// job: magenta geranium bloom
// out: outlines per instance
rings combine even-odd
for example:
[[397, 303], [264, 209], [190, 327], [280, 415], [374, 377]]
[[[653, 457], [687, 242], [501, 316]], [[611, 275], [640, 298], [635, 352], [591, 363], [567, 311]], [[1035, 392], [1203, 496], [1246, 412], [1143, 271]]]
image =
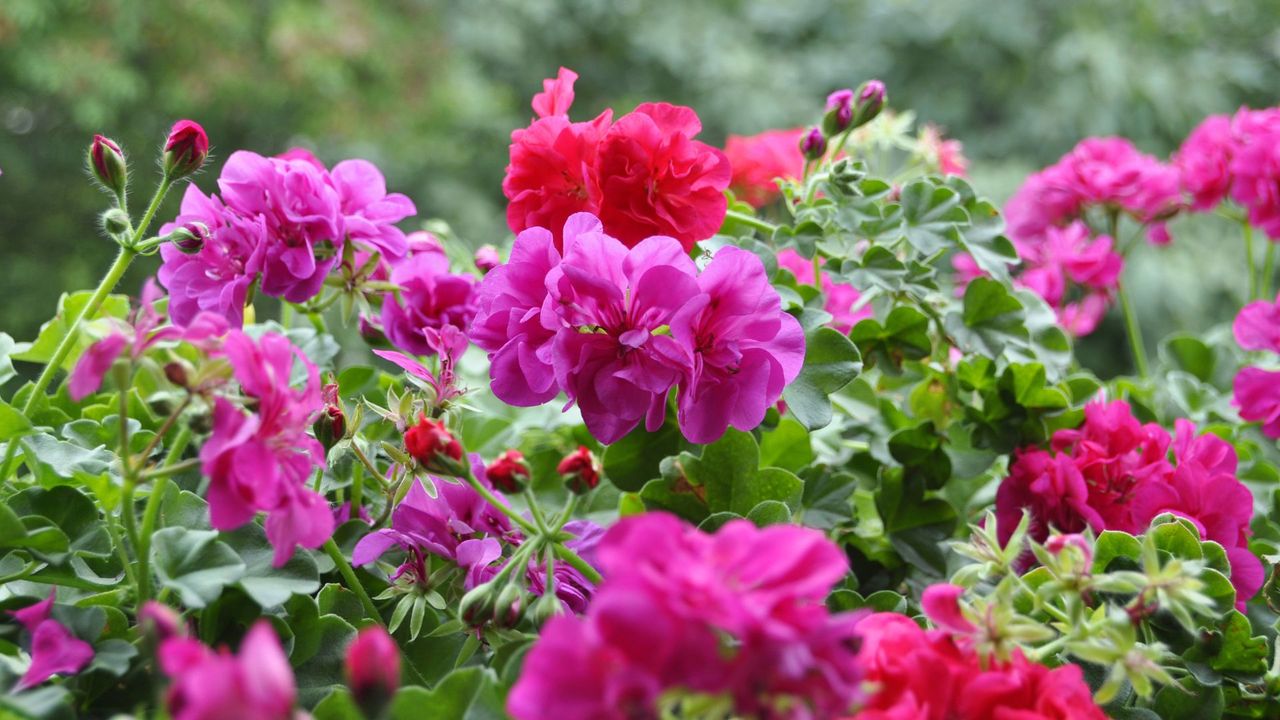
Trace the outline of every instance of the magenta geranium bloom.
[[394, 267], [390, 277], [391, 282], [400, 287], [399, 293], [385, 296], [381, 317], [383, 329], [390, 341], [398, 348], [417, 355], [431, 355], [437, 352], [426, 335], [447, 326], [467, 328], [475, 316], [476, 306], [474, 295], [475, 279], [472, 275], [450, 273], [448, 259], [443, 251], [433, 252], [418, 252]]
[[785, 525], [760, 529], [745, 521], [733, 521], [713, 535], [704, 534], [671, 515], [652, 513], [622, 520], [605, 534], [597, 553], [605, 579], [584, 618], [553, 618], [529, 653], [521, 677], [508, 697], [508, 710], [520, 720], [648, 717], [664, 690], [679, 689], [726, 696], [740, 714], [766, 715], [779, 707], [804, 708], [805, 717], [835, 717], [848, 710], [861, 695], [861, 671], [855, 655], [856, 615], [829, 615], [822, 602], [832, 585], [848, 570], [843, 553], [818, 531]]
[[644, 420], [648, 430], [656, 430], [664, 422], [666, 393], [680, 377], [681, 368], [674, 364], [683, 355], [673, 336], [656, 333], [672, 322], [677, 312], [697, 294], [696, 267], [677, 241], [664, 237], [651, 237], [630, 249], [597, 227], [570, 238], [566, 229], [566, 252], [562, 263], [551, 271], [546, 280], [549, 293], [542, 312], [543, 326], [559, 326], [554, 340], [553, 365], [559, 385], [578, 406], [589, 431], [603, 443], [613, 443]]
[[192, 638], [172, 637], [161, 643], [158, 653], [159, 667], [172, 679], [165, 699], [170, 715], [176, 720], [223, 720], [228, 717], [246, 720], [289, 720], [293, 718], [297, 692], [292, 668], [269, 622], [260, 619], [248, 632], [235, 656], [224, 648], [216, 651]]
[[784, 388], [798, 376], [804, 361], [805, 345], [803, 329], [795, 318], [782, 311], [779, 297], [768, 281], [762, 261], [752, 253], [732, 246], [720, 249], [697, 280], [699, 294], [685, 302], [670, 322], [672, 336], [679, 342], [687, 363], [678, 398], [680, 426], [686, 437], [697, 444], [715, 442], [730, 426], [746, 432], [762, 423], [766, 410], [778, 401]]
[[50, 616], [56, 597], [55, 587], [46, 599], [10, 613], [30, 634], [30, 664], [17, 683], [17, 689], [24, 690], [40, 685], [55, 675], [70, 675], [79, 672], [93, 659], [94, 651], [90, 644], [72, 634], [68, 628]]
[[1248, 422], [1259, 422], [1264, 434], [1272, 438], [1280, 438], [1280, 371], [1272, 371], [1254, 367], [1245, 367], [1238, 372], [1233, 383], [1233, 403], [1239, 410], [1241, 418]]
[[[211, 524], [218, 530], [231, 530], [248, 522], [259, 512], [267, 512], [266, 533], [275, 549], [274, 563], [278, 568], [288, 561], [297, 545], [315, 549], [332, 535], [334, 518], [326, 500], [307, 486], [314, 468], [323, 463], [324, 449], [307, 431], [322, 407], [318, 370], [283, 336], [269, 332], [256, 342], [236, 329], [227, 335], [224, 352], [243, 393], [254, 400], [256, 406], [251, 413], [220, 397], [215, 401], [212, 435], [200, 452], [203, 472], [210, 478], [208, 497]], [[304, 389], [290, 388], [290, 375], [295, 359], [303, 363], [308, 377]]]
[[1238, 344], [1246, 350], [1268, 351], [1280, 354], [1280, 295], [1275, 302], [1261, 300], [1252, 302], [1244, 306], [1237, 315], [1232, 326], [1234, 336]]

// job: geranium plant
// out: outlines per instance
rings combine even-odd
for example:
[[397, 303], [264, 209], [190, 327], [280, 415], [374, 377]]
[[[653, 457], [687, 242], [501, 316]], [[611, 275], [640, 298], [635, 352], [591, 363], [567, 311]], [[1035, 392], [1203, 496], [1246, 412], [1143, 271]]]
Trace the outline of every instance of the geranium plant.
[[[1280, 240], [1280, 109], [1209, 118], [1168, 163], [1119, 138], [1091, 138], [1028, 180], [1002, 211], [968, 184], [961, 144], [890, 105], [882, 82], [832, 92], [810, 126], [707, 144], [695, 109], [655, 102], [574, 122], [574, 73], [564, 68], [532, 98], [533, 121], [513, 132], [503, 189], [513, 238], [474, 251], [358, 158], [327, 166], [307, 150], [231, 151], [215, 179], [203, 174], [211, 142], [197, 122], [178, 121], [161, 148], [157, 187], [140, 215], [128, 203], [145, 167], [105, 135], [92, 138], [86, 162], [108, 199], [99, 230], [120, 252], [95, 289], [64, 294], [56, 314], [29, 343], [0, 334], [0, 579], [0, 707], [15, 717], [317, 718], [716, 719], [1267, 718], [1279, 712], [1279, 561], [1280, 307], [1270, 301], [1274, 244], [1256, 266], [1252, 230]], [[1244, 229], [1248, 294], [1238, 315], [1204, 337], [1176, 335], [1149, 358], [1122, 280], [1134, 242], [1172, 243], [1179, 214], [1212, 211]], [[1073, 358], [1073, 339], [1089, 334], [1114, 301], [1127, 319], [1135, 376], [1100, 380]], [[140, 288], [117, 287], [134, 263], [155, 274]], [[155, 217], [168, 192], [183, 193], [176, 217]]]

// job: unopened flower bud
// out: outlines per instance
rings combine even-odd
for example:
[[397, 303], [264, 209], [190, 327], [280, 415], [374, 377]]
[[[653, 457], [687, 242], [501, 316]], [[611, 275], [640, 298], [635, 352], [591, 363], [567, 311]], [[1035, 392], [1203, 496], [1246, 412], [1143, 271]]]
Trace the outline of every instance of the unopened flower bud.
[[90, 147], [88, 155], [89, 166], [96, 179], [106, 188], [118, 196], [123, 196], [127, 185], [127, 164], [123, 151], [114, 141], [101, 135], [95, 135]]
[[512, 583], [505, 586], [497, 596], [494, 608], [493, 620], [495, 625], [501, 628], [513, 628], [518, 624], [523, 614], [525, 594], [523, 589], [517, 583]]
[[211, 238], [210, 231], [207, 225], [198, 221], [191, 221], [173, 230], [166, 238], [169, 242], [182, 252], [186, 254], [197, 254]]
[[598, 486], [600, 479], [600, 471], [599, 466], [594, 456], [586, 446], [580, 446], [577, 450], [561, 460], [557, 467], [557, 471], [562, 475], [569, 490], [578, 494], [583, 494]]
[[163, 370], [166, 377], [170, 382], [177, 386], [185, 388], [189, 387], [189, 377], [186, 365], [178, 361], [173, 361], [165, 364]]
[[429, 471], [444, 474], [453, 474], [451, 465], [461, 461], [463, 456], [463, 450], [460, 444], [449, 431], [443, 421], [430, 420], [424, 414], [420, 414], [419, 422], [406, 430], [404, 438], [406, 451]]
[[522, 453], [518, 450], [510, 449], [500, 455], [490, 464], [486, 468], [486, 476], [495, 488], [504, 493], [513, 494], [523, 491], [530, 476], [530, 468]]
[[852, 122], [854, 127], [859, 127], [869, 122], [879, 115], [887, 100], [886, 88], [883, 82], [874, 79], [864, 82], [858, 89], [853, 111], [853, 118]]
[[128, 215], [122, 210], [118, 208], [113, 208], [102, 213], [101, 218], [102, 226], [107, 233], [112, 236], [124, 235], [129, 231], [131, 226]]
[[854, 91], [846, 88], [834, 92], [828, 95], [826, 105], [827, 112], [823, 121], [823, 129], [827, 135], [834, 136], [847, 129], [852, 124]]
[[474, 587], [463, 596], [460, 602], [459, 609], [460, 619], [470, 627], [481, 627], [492, 619], [496, 602], [496, 590], [490, 582]]
[[370, 346], [376, 348], [384, 348], [389, 347], [389, 342], [382, 327], [378, 318], [361, 314], [358, 319], [357, 326], [358, 331], [362, 339]]
[[339, 389], [336, 382], [329, 382], [323, 386], [321, 393], [324, 405], [320, 414], [313, 425], [313, 430], [317, 439], [325, 449], [326, 454], [340, 441], [345, 438], [346, 430], [346, 423], [345, 414], [339, 396]]
[[345, 671], [353, 697], [367, 718], [379, 717], [399, 687], [400, 682], [401, 660], [397, 644], [381, 626], [374, 625], [362, 629], [348, 648], [345, 659]]
[[174, 124], [165, 143], [162, 163], [165, 177], [171, 181], [178, 180], [199, 170], [207, 159], [209, 148], [209, 143], [207, 135], [202, 127], [194, 121], [183, 119]]
[[178, 613], [169, 607], [153, 600], [145, 602], [138, 612], [138, 623], [140, 628], [157, 643], [176, 636], [182, 636], [186, 634], [186, 627]]
[[809, 161], [820, 159], [826, 152], [827, 143], [826, 138], [821, 129], [817, 127], [813, 127], [802, 137], [799, 143], [799, 149], [806, 160]]
[[540, 627], [553, 618], [565, 612], [561, 601], [553, 592], [545, 592], [530, 605], [527, 615], [535, 627]]
[[1067, 574], [1078, 575], [1086, 575], [1091, 571], [1093, 560], [1093, 548], [1089, 542], [1084, 536], [1077, 533], [1054, 535], [1047, 539], [1044, 545], [1049, 554], [1054, 557], [1059, 570]]
[[501, 260], [497, 250], [494, 246], [486, 244], [477, 249], [475, 253], [474, 259], [476, 267], [484, 273], [488, 272], [501, 264]]

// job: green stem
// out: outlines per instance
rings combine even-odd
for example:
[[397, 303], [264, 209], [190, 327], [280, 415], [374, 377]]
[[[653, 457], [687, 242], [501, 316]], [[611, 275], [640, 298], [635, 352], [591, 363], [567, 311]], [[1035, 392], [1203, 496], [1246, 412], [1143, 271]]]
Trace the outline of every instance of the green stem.
[[1264, 261], [1261, 279], [1261, 285], [1260, 298], [1265, 299], [1270, 298], [1275, 269], [1276, 241], [1268, 241], [1266, 251], [1264, 257]]
[[144, 480], [154, 480], [171, 476], [199, 466], [201, 461], [197, 458], [192, 458], [170, 465], [162, 465], [161, 467], [146, 471], [139, 476]]
[[[138, 562], [140, 575], [145, 578], [146, 594], [139, 598], [139, 604], [150, 598], [149, 556], [151, 539], [157, 522], [161, 504], [170, 482], [170, 475], [199, 463], [197, 457], [185, 462], [176, 462], [189, 442], [192, 435], [189, 426], [182, 426], [167, 454], [158, 469], [143, 474], [143, 478], [154, 479], [144, 510], [142, 525], [138, 537]], [[174, 413], [172, 417], [177, 417], [180, 410]]]
[[464, 467], [464, 474], [462, 478], [469, 484], [489, 503], [505, 515], [531, 537], [538, 537], [541, 533], [539, 528], [514, 511], [514, 510], [499, 499], [473, 475], [469, 467]]
[[156, 190], [129, 243], [130, 248], [136, 247], [143, 238], [163, 200], [172, 185], [173, 181], [166, 177], [162, 179]]
[[165, 458], [161, 464], [161, 468], [169, 468], [175, 464], [184, 452], [192, 437], [192, 432], [189, 426], [183, 426], [176, 437], [168, 451]]
[[332, 560], [347, 584], [349, 589], [357, 595], [368, 616], [380, 625], [385, 624], [376, 606], [355, 574], [353, 569], [332, 538], [331, 538], [325, 542], [323, 549]]
[[771, 235], [771, 234], [778, 230], [778, 226], [752, 215], [732, 210], [726, 211], [726, 219], [731, 219], [745, 225], [755, 228]]
[[389, 490], [390, 486], [384, 476], [380, 473], [375, 465], [358, 445], [353, 437], [351, 443], [351, 448], [356, 457], [380, 486], [384, 492]]
[[1254, 249], [1252, 227], [1246, 222], [1242, 226], [1249, 282], [1248, 283], [1248, 296], [1247, 300], [1251, 301], [1258, 298], [1258, 283], [1255, 265], [1255, 254]]
[[598, 584], [602, 581], [602, 577], [597, 570], [580, 557], [573, 551], [560, 543], [556, 543], [554, 547], [556, 556], [578, 570], [586, 579], [594, 584]]
[[1149, 376], [1146, 353], [1140, 327], [1130, 299], [1123, 283], [1117, 283], [1117, 294], [1123, 315], [1130, 346], [1136, 369], [1140, 378], [1145, 379]]

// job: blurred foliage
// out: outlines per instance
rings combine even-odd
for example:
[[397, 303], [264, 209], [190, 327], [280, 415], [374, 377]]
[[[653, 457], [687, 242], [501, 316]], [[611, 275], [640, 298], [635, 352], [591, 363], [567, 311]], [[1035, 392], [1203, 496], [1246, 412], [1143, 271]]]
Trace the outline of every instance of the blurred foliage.
[[[877, 75], [889, 85], [891, 100], [964, 141], [979, 188], [997, 198], [1006, 196], [1029, 170], [1050, 162], [1086, 134], [1125, 134], [1149, 152], [1168, 153], [1204, 114], [1276, 102], [1280, 49], [1280, 0], [1021, 0], [883, 1], [613, 0], [5, 0], [0, 6], [0, 236], [6, 255], [0, 275], [8, 301], [0, 309], [0, 326], [20, 338], [31, 338], [63, 288], [90, 286], [113, 249], [94, 232], [95, 217], [106, 201], [83, 178], [83, 151], [95, 131], [118, 139], [134, 157], [134, 195], [148, 193], [154, 149], [172, 119], [190, 116], [205, 125], [221, 158], [240, 147], [270, 154], [300, 143], [329, 162], [360, 155], [381, 165], [392, 187], [416, 199], [421, 215], [446, 219], [468, 243], [501, 242], [505, 237], [500, 186], [509, 130], [528, 123], [530, 96], [561, 63], [581, 72], [574, 117], [587, 119], [607, 105], [624, 112], [645, 99], [691, 104], [704, 119], [706, 140], [813, 120], [827, 92]], [[1204, 310], [1236, 292], [1234, 270], [1221, 259], [1238, 255], [1237, 229], [1207, 222], [1187, 230], [1168, 254], [1142, 253], [1143, 272], [1132, 284], [1153, 335], [1178, 326], [1195, 329], [1225, 314]], [[1081, 351], [1106, 366], [1123, 345], [1110, 322]], [[1207, 287], [1203, 301], [1164, 291], [1170, 276]], [[140, 266], [123, 287], [134, 292], [146, 270]], [[217, 163], [197, 182], [211, 190]], [[173, 215], [175, 196], [160, 216]]]

